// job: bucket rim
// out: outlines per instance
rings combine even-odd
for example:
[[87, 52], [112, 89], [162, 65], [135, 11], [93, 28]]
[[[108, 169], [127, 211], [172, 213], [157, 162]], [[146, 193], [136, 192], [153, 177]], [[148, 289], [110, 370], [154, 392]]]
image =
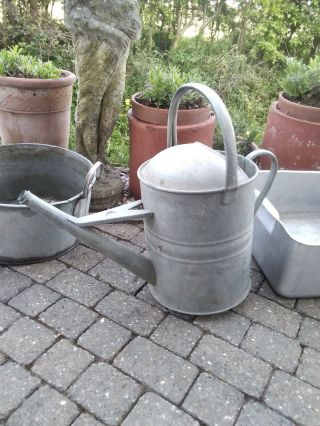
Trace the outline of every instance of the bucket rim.
[[[2, 145], [0, 147], [0, 151], [15, 151], [19, 150], [24, 151], [28, 151], [39, 150], [37, 151], [46, 150], [59, 152], [65, 152], [65, 155], [75, 158], [79, 158], [88, 164], [89, 169], [93, 166], [92, 162], [88, 159], [82, 155], [74, 151], [68, 149], [53, 145], [46, 144], [28, 143], [18, 143], [14, 144]], [[67, 199], [50, 203], [51, 205], [56, 206], [62, 206], [81, 198], [83, 194], [83, 191], [80, 192]], [[4, 203], [0, 202], [0, 208], [17, 209], [28, 209], [28, 207], [24, 205], [20, 204], [12, 204]]]

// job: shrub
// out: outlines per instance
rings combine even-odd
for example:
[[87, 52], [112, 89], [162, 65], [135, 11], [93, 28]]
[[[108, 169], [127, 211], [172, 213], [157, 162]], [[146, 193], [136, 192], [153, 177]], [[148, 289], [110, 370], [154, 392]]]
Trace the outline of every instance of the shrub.
[[[170, 65], [165, 64], [158, 64], [151, 67], [147, 75], [143, 90], [137, 99], [140, 102], [146, 105], [158, 108], [162, 108], [166, 109], [169, 108], [172, 97], [179, 87], [191, 81], [199, 81], [199, 77], [194, 73], [181, 72], [177, 66], [169, 64]], [[192, 109], [206, 106], [206, 103], [198, 93], [190, 92], [185, 95], [182, 99], [179, 106], [182, 109]]]
[[8, 24], [0, 23], [0, 48], [5, 48], [17, 45], [21, 48], [25, 54], [39, 58], [43, 61], [51, 61], [59, 68], [74, 71], [74, 50], [72, 42], [72, 37], [70, 33], [63, 24], [49, 17], [43, 17], [37, 22], [31, 17], [22, 16], [17, 16], [15, 20], [14, 24]]
[[61, 71], [53, 65], [51, 61], [43, 62], [39, 59], [33, 57], [29, 55], [22, 55], [22, 49], [15, 45], [12, 49], [4, 49], [0, 51], [0, 75], [13, 77], [36, 78], [48, 79], [53, 78], [59, 78], [61, 75]]
[[[183, 69], [194, 69], [205, 83], [217, 92], [225, 104], [230, 114], [234, 126], [237, 139], [253, 141], [259, 144], [264, 130], [267, 112], [271, 102], [280, 88], [280, 73], [278, 67], [267, 67], [261, 63], [251, 63], [245, 55], [238, 53], [236, 48], [231, 46], [231, 42], [227, 39], [212, 43], [208, 40], [202, 40], [197, 44], [195, 39], [183, 41], [172, 55], [171, 62]], [[222, 137], [218, 127], [215, 134], [216, 147], [222, 148]]]
[[308, 65], [307, 65], [301, 61], [294, 58], [288, 58], [286, 62], [285, 76], [282, 80], [282, 86], [286, 94], [294, 101], [300, 102], [309, 105], [320, 106], [320, 54], [313, 59], [311, 59]]
[[[126, 113], [129, 107], [131, 94], [143, 90], [145, 79], [146, 68], [140, 64], [149, 64], [150, 69], [168, 70], [169, 65], [188, 77], [182, 83], [193, 81], [202, 82], [217, 91], [228, 109], [235, 129], [237, 140], [260, 143], [264, 130], [268, 108], [280, 88], [280, 70], [276, 67], [267, 67], [261, 63], [251, 64], [246, 56], [238, 54], [235, 48], [231, 48], [231, 43], [227, 40], [212, 42], [205, 40], [188, 39], [182, 41], [177, 49], [168, 55], [160, 54], [157, 50], [151, 53], [137, 49], [129, 58], [127, 66], [126, 96], [121, 117], [118, 122], [111, 138], [110, 151], [112, 155], [111, 161], [115, 161], [117, 164], [126, 165], [125, 160], [128, 156], [128, 133]], [[218, 127], [215, 132], [216, 148], [223, 149], [222, 137]], [[167, 97], [167, 105], [173, 93]]]

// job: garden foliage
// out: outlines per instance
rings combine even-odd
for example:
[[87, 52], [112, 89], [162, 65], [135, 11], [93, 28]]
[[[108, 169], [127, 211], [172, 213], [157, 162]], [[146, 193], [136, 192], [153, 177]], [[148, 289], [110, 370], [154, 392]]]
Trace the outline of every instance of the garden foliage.
[[44, 62], [40, 59], [29, 55], [24, 55], [22, 49], [15, 45], [14, 47], [0, 50], [0, 75], [4, 76], [24, 78], [30, 78], [53, 79], [61, 77], [61, 70], [54, 66], [51, 61]]
[[[108, 148], [109, 159], [116, 164], [126, 165], [128, 160], [128, 136], [127, 113], [133, 93], [145, 90], [149, 70], [154, 77], [153, 89], [163, 93], [174, 87], [165, 75], [175, 75], [176, 83], [182, 83], [189, 79], [206, 84], [217, 91], [225, 103], [230, 113], [238, 140], [254, 141], [260, 143], [270, 102], [276, 98], [286, 71], [286, 57], [294, 57], [303, 64], [308, 62], [313, 69], [308, 78], [308, 86], [319, 68], [319, 60], [312, 60], [319, 53], [320, 41], [320, 0], [167, 0], [139, 0], [144, 29], [142, 39], [134, 44], [127, 65], [126, 93], [121, 113]], [[0, 48], [19, 46], [25, 54], [36, 56], [45, 61], [51, 60], [58, 68], [74, 70], [74, 56], [71, 36], [62, 24], [51, 18], [49, 11], [52, 0], [3, 0], [3, 21], [0, 27]], [[197, 27], [192, 38], [184, 38], [185, 31], [196, 22]], [[218, 130], [214, 136], [221, 148], [221, 137]], [[74, 114], [76, 98], [75, 92], [73, 107]]]
[[311, 59], [308, 65], [301, 61], [294, 58], [288, 58], [285, 70], [285, 76], [282, 81], [282, 86], [286, 94], [293, 100], [309, 105], [320, 106], [320, 55], [317, 55], [315, 58]]

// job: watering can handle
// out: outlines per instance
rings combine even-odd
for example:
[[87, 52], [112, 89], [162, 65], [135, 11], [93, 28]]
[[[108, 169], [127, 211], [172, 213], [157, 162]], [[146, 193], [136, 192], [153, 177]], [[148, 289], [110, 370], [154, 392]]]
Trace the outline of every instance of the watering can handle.
[[263, 200], [266, 196], [271, 187], [277, 172], [278, 168], [278, 162], [276, 156], [270, 151], [262, 149], [260, 149], [252, 152], [247, 155], [246, 158], [252, 161], [261, 156], [268, 156], [271, 161], [271, 169], [266, 183], [264, 187], [261, 191], [255, 203], [254, 213], [256, 213], [260, 206]]
[[[196, 83], [189, 83], [182, 86], [177, 90], [172, 99], [170, 105], [168, 117], [167, 136], [167, 146], [168, 148], [177, 144], [177, 118], [178, 108], [182, 97], [188, 90], [194, 90], [205, 96], [209, 102], [214, 112], [221, 127], [226, 155], [226, 185], [225, 190], [229, 191], [237, 188], [238, 184], [237, 173], [237, 154], [235, 136], [231, 119], [227, 109], [223, 102], [216, 92], [210, 88], [202, 84]], [[231, 202], [232, 198], [228, 201]]]
[[98, 161], [91, 167], [86, 176], [83, 186], [82, 194], [81, 198], [87, 198], [90, 191], [94, 184], [96, 180], [96, 178], [99, 178], [101, 174], [103, 167], [103, 163]]

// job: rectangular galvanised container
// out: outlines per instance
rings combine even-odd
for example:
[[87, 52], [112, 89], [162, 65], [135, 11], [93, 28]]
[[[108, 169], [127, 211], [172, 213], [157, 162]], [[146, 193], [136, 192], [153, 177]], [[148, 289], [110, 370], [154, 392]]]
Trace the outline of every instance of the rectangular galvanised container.
[[[320, 297], [320, 172], [314, 171], [295, 171], [279, 170], [271, 189], [255, 216], [253, 243], [253, 255], [275, 291], [282, 296], [291, 298], [302, 297]], [[261, 190], [267, 178], [267, 172], [261, 171], [255, 181], [256, 189]]]

